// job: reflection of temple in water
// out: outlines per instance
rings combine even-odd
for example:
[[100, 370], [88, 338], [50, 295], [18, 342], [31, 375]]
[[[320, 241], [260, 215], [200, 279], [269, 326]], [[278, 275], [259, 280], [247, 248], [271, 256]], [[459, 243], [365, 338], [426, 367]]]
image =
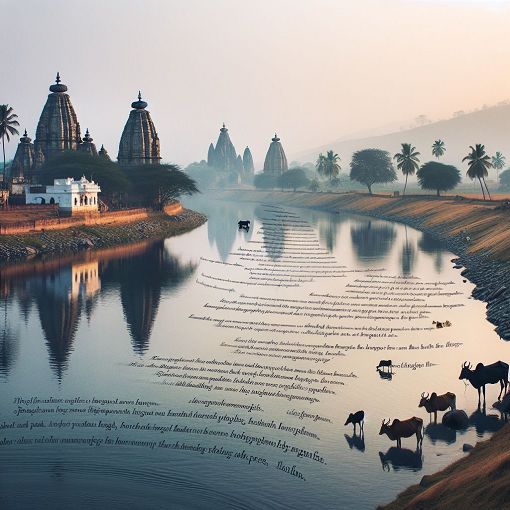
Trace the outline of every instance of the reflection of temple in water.
[[4, 377], [7, 376], [15, 362], [18, 350], [18, 337], [9, 324], [7, 314], [7, 299], [4, 297], [2, 305], [3, 318], [1, 327], [2, 329], [0, 336], [0, 376]]
[[371, 220], [364, 221], [366, 222], [351, 225], [351, 233], [352, 245], [356, 254], [360, 260], [368, 259], [375, 260], [383, 259], [389, 252], [395, 240], [396, 235], [394, 226], [390, 224], [375, 222]]
[[266, 211], [260, 206], [255, 207], [255, 214], [257, 218], [261, 223], [263, 246], [268, 257], [274, 261], [276, 261], [283, 256], [285, 245], [285, 227], [282, 221], [276, 217], [271, 218], [271, 213]]

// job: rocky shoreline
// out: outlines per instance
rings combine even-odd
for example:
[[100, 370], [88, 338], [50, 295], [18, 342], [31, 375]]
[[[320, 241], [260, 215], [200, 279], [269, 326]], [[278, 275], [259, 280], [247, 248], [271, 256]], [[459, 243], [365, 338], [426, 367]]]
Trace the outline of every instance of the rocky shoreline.
[[83, 226], [61, 230], [15, 235], [0, 235], [0, 263], [13, 262], [35, 257], [44, 258], [80, 252], [84, 250], [109, 247], [152, 239], [164, 238], [184, 233], [201, 225], [207, 221], [207, 217], [200, 213], [184, 208], [180, 215], [170, 216], [163, 213], [156, 213], [149, 218], [131, 223], [105, 225]]

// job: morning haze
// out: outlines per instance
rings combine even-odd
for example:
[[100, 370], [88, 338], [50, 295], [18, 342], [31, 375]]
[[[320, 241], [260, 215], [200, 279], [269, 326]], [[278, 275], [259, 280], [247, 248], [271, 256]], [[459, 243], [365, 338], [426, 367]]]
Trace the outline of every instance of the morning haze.
[[[510, 55], [507, 32], [510, 2], [460, 1], [415, 1], [261, 0], [254, 2], [231, 0], [144, 1], [56, 0], [49, 2], [0, 0], [4, 40], [4, 70], [0, 86], [0, 99], [14, 108], [22, 126], [32, 138], [46, 95], [57, 70], [67, 85], [83, 131], [89, 128], [96, 142], [116, 158], [121, 131], [139, 88], [147, 101], [161, 140], [161, 158], [182, 165], [206, 158], [208, 144], [216, 139], [221, 122], [226, 123], [237, 149], [250, 145], [258, 171], [273, 133], [277, 131], [290, 157], [355, 133], [367, 134], [379, 126], [382, 133], [409, 126], [421, 113], [434, 120], [450, 117], [453, 112], [497, 103], [510, 97], [510, 74], [505, 65]], [[17, 140], [7, 145], [7, 158], [14, 156]], [[466, 146], [477, 141], [490, 145], [490, 140], [465, 140]]]

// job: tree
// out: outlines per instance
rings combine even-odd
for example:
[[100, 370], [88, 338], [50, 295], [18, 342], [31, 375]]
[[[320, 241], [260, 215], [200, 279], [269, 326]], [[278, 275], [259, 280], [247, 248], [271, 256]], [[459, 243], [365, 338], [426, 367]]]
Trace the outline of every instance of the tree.
[[332, 150], [328, 150], [325, 157], [322, 153], [320, 154], [316, 164], [316, 169], [319, 175], [323, 176], [331, 181], [334, 177], [338, 176], [339, 172], [341, 168], [339, 163], [340, 157]]
[[510, 168], [509, 168], [505, 170], [499, 175], [499, 189], [502, 190], [510, 190]]
[[440, 196], [440, 191], [448, 191], [456, 187], [460, 183], [461, 179], [460, 173], [458, 169], [451, 165], [447, 165], [434, 161], [430, 161], [421, 166], [417, 173], [418, 181], [419, 184], [422, 189], [433, 190], [437, 191], [437, 196]]
[[300, 168], [295, 168], [287, 171], [282, 174], [278, 179], [278, 185], [282, 188], [292, 188], [295, 192], [297, 188], [301, 188], [306, 186], [310, 184], [310, 180], [306, 176], [305, 172]]
[[443, 156], [446, 151], [445, 144], [440, 138], [433, 143], [432, 148], [432, 153], [435, 157], [439, 159], [439, 157]]
[[503, 169], [505, 165], [505, 156], [500, 152], [496, 152], [496, 153], [492, 158], [491, 164], [497, 171], [497, 180], [499, 180], [499, 170]]
[[53, 184], [54, 179], [71, 177], [75, 179], [79, 179], [83, 176], [98, 183], [101, 188], [101, 193], [111, 198], [114, 195], [128, 191], [129, 183], [127, 177], [121, 170], [118, 164], [100, 157], [96, 157], [86, 153], [77, 151], [65, 151], [47, 160], [38, 172], [38, 180], [44, 184]]
[[160, 209], [169, 203], [184, 195], [190, 196], [199, 191], [194, 180], [192, 179], [176, 165], [170, 164], [151, 164], [147, 165], [128, 166], [121, 169], [129, 181], [129, 196], [147, 206], [154, 206]]
[[277, 179], [275, 176], [264, 173], [259, 173], [254, 176], [254, 186], [259, 189], [268, 189], [273, 188], [277, 186]]
[[217, 172], [204, 160], [200, 162], [194, 162], [187, 166], [184, 170], [192, 179], [196, 181], [199, 186], [202, 190], [206, 188], [214, 188], [216, 184], [217, 176]]
[[3, 157], [3, 173], [5, 178], [6, 171], [5, 142], [6, 138], [8, 143], [11, 136], [19, 135], [19, 133], [15, 126], [19, 126], [19, 122], [17, 120], [17, 115], [13, 112], [13, 108], [8, 106], [7, 104], [2, 104], [0, 107], [0, 137], [2, 141]]
[[388, 152], [377, 149], [367, 149], [354, 152], [351, 163], [350, 179], [357, 181], [367, 186], [369, 193], [372, 194], [372, 185], [378, 183], [386, 183], [395, 181], [397, 177]]
[[408, 143], [401, 143], [402, 147], [401, 152], [394, 155], [394, 158], [397, 162], [397, 168], [402, 171], [405, 176], [404, 195], [406, 190], [408, 177], [410, 175], [414, 175], [415, 171], [419, 169], [419, 161], [418, 157], [420, 153], [416, 151], [415, 147]]
[[491, 199], [490, 193], [485, 182], [485, 178], [488, 174], [488, 169], [492, 167], [491, 158], [487, 155], [483, 144], [476, 144], [474, 148], [470, 145], [471, 152], [461, 161], [468, 161], [468, 169], [467, 174], [469, 178], [473, 180], [477, 178], [479, 180], [484, 200], [485, 200], [485, 194], [482, 182], [484, 183], [489, 199]]
[[320, 190], [320, 184], [317, 178], [314, 178], [310, 183], [308, 189], [313, 192], [316, 192]]

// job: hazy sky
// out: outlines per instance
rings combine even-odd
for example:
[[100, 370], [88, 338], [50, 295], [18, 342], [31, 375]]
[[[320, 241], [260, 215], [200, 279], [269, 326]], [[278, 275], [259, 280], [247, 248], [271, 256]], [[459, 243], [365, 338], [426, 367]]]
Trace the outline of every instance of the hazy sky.
[[[35, 0], [0, 0], [2, 56], [3, 67], [0, 80], [0, 102], [13, 105], [21, 124], [33, 138], [36, 124], [57, 70], [68, 88], [83, 132], [88, 127], [98, 147], [103, 143], [113, 158], [117, 156], [120, 135], [139, 88], [146, 99], [160, 137], [163, 160], [183, 164], [206, 158], [209, 143], [216, 140], [223, 120], [239, 153], [249, 144], [258, 168], [276, 129], [289, 156], [355, 132], [397, 123], [408, 124], [420, 113], [435, 119], [450, 116], [455, 110], [468, 109], [510, 98], [510, 45], [509, 41], [510, 1], [482, 0]], [[8, 155], [13, 156], [17, 142], [9, 144]]]

